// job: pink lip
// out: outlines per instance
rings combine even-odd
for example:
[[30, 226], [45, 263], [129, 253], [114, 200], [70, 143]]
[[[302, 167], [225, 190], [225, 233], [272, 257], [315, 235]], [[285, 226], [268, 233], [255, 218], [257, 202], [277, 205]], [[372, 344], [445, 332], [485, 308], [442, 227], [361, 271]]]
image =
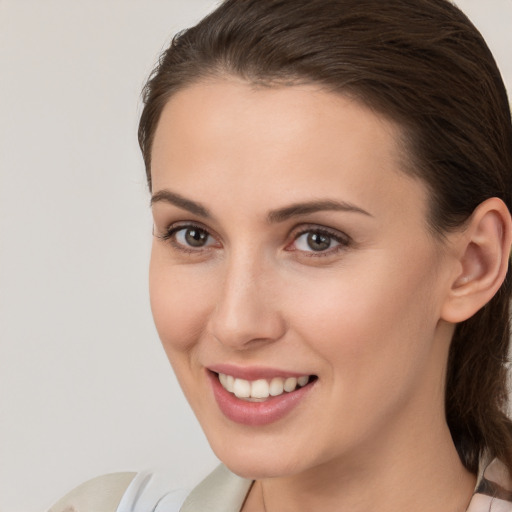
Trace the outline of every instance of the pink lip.
[[[286, 392], [279, 396], [271, 397], [261, 402], [251, 402], [239, 399], [233, 394], [224, 389], [220, 383], [217, 374], [211, 371], [207, 371], [213, 391], [214, 396], [221, 411], [227, 418], [237, 423], [252, 426], [261, 426], [276, 422], [292, 411], [307, 395], [314, 385], [315, 381], [292, 392]], [[273, 372], [271, 376], [285, 376], [281, 372], [277, 373]]]
[[216, 373], [221, 373], [242, 379], [251, 381], [261, 379], [270, 379], [274, 377], [280, 377], [284, 378], [291, 377], [298, 377], [310, 374], [285, 371], [280, 369], [273, 368], [252, 366], [250, 367], [241, 367], [228, 364], [217, 364], [219, 365], [208, 366], [209, 370]]

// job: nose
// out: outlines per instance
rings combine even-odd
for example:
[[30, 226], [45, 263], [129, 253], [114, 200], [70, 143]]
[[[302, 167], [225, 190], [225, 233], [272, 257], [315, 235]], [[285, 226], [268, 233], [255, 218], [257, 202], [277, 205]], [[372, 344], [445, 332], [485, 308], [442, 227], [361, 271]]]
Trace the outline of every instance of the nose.
[[223, 282], [219, 292], [218, 301], [212, 313], [210, 320], [210, 331], [214, 338], [224, 345], [239, 349], [249, 349], [266, 342], [272, 342], [282, 338], [286, 331], [286, 324], [279, 306], [279, 279], [271, 269], [250, 257], [240, 255], [227, 264]]

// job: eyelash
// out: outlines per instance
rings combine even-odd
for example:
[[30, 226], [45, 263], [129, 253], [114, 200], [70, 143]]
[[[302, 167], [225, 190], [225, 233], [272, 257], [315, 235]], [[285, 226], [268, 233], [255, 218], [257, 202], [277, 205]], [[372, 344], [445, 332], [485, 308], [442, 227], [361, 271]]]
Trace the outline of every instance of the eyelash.
[[[314, 225], [304, 227], [293, 235], [292, 241], [286, 245], [285, 250], [292, 252], [300, 252], [306, 257], [323, 257], [330, 256], [348, 248], [352, 244], [352, 240], [348, 235], [322, 227]], [[190, 254], [198, 254], [206, 249], [210, 249], [212, 246], [206, 246], [194, 248], [183, 244], [176, 241], [176, 235], [181, 231], [196, 229], [204, 233], [209, 237], [214, 238], [207, 228], [199, 224], [189, 223], [189, 224], [170, 225], [162, 235], [155, 235], [160, 239], [170, 243], [173, 247], [182, 252]], [[309, 233], [311, 233], [325, 236], [338, 244], [325, 250], [315, 251], [314, 250], [308, 251], [302, 250], [295, 248], [288, 249], [291, 245], [296, 243], [302, 236]]]
[[331, 241], [335, 241], [338, 245], [330, 247], [325, 250], [317, 251], [312, 250], [308, 251], [303, 251], [299, 249], [286, 249], [290, 251], [300, 251], [305, 257], [325, 257], [330, 256], [348, 248], [351, 244], [352, 240], [348, 235], [337, 231], [329, 230], [328, 228], [317, 226], [307, 226], [302, 229], [293, 235], [293, 239], [291, 244], [296, 244], [300, 237], [306, 234], [316, 234], [328, 237]]
[[160, 239], [171, 244], [173, 248], [185, 253], [192, 254], [198, 254], [199, 252], [209, 248], [208, 246], [195, 248], [187, 246], [176, 241], [176, 234], [181, 231], [184, 231], [194, 229], [198, 230], [207, 234], [208, 237], [212, 237], [211, 233], [209, 232], [207, 228], [199, 224], [190, 223], [186, 224], [171, 225], [166, 229], [165, 233], [156, 236]]

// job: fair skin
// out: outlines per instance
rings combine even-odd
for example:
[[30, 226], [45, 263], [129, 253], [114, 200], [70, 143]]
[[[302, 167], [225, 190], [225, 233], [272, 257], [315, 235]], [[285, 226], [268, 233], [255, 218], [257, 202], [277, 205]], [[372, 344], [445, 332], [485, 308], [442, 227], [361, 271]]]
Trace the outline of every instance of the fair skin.
[[[466, 230], [449, 235], [442, 243], [427, 226], [428, 195], [423, 182], [405, 175], [398, 145], [398, 127], [360, 104], [314, 86], [257, 87], [233, 78], [221, 78], [189, 86], [172, 96], [164, 110], [155, 134], [152, 155], [154, 237], [150, 273], [151, 303], [156, 326], [174, 371], [217, 456], [235, 473], [256, 480], [244, 505], [243, 512], [347, 511], [356, 512], [413, 510], [417, 512], [458, 512], [466, 509], [476, 480], [459, 462], [444, 416], [444, 378], [449, 344], [455, 323], [475, 311], [503, 278], [502, 261], [492, 283], [473, 302], [463, 299], [474, 275], [488, 273], [491, 264], [475, 249], [477, 227], [487, 223], [497, 239], [503, 232], [504, 210], [498, 199], [483, 208]], [[259, 418], [254, 401], [235, 397], [218, 384], [218, 367], [246, 375], [311, 376], [293, 407], [272, 420]], [[231, 404], [227, 413], [220, 405], [213, 388]], [[503, 254], [511, 237], [497, 245]], [[236, 400], [243, 402], [239, 420]]]

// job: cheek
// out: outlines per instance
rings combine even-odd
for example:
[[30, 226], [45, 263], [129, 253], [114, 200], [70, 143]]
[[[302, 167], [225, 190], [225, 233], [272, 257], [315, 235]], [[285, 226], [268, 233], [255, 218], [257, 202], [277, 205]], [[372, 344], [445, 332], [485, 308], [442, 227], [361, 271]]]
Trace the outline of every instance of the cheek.
[[150, 265], [149, 280], [150, 299], [152, 312], [157, 332], [170, 359], [174, 353], [187, 352], [193, 348], [204, 328], [211, 309], [210, 293], [207, 279], [203, 279], [193, 265], [174, 266], [169, 264], [168, 260], [160, 249], [153, 248]]
[[407, 273], [402, 270], [406, 264], [397, 258], [380, 263], [376, 261], [364, 266], [366, 272], [358, 272], [354, 269], [332, 279], [327, 276], [322, 283], [302, 283], [293, 290], [290, 300], [295, 310], [293, 315], [297, 332], [323, 359], [328, 361], [334, 374], [339, 373], [353, 378], [354, 382], [370, 382], [373, 377], [394, 380], [397, 371], [404, 373], [423, 360], [433, 338], [436, 325], [435, 301], [432, 294], [433, 272], [420, 265], [412, 269], [409, 262]]
[[432, 347], [436, 323], [431, 293], [431, 279], [422, 272], [403, 275], [401, 279], [393, 278], [389, 268], [382, 267], [382, 273], [376, 263], [371, 272], [357, 274], [360, 279], [339, 276], [336, 285], [324, 281], [321, 294], [305, 294], [294, 288], [295, 328], [300, 338], [315, 354], [311, 361], [324, 361], [319, 366], [324, 386], [335, 399], [331, 404], [332, 426], [326, 426], [332, 436], [340, 436], [339, 426], [342, 417], [345, 432], [359, 439], [367, 439], [419, 395], [425, 382], [430, 382]]

